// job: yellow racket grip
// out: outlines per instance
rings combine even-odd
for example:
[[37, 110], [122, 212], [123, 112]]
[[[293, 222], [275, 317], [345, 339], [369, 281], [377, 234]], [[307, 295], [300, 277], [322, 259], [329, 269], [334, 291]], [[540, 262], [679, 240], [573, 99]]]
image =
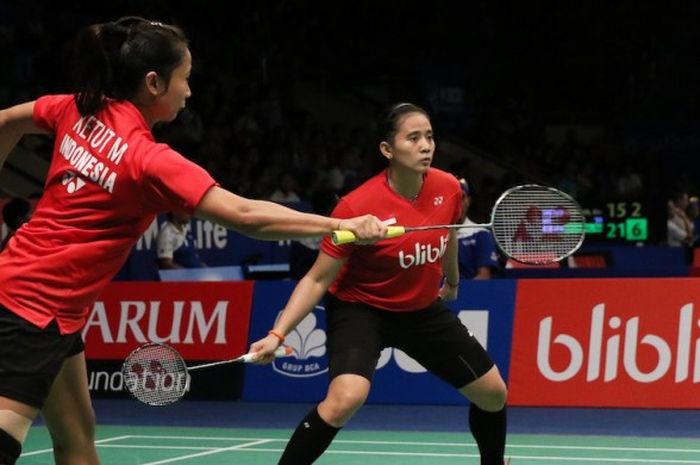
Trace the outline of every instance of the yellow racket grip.
[[[356, 242], [357, 238], [352, 231], [346, 230], [337, 230], [332, 232], [332, 240], [334, 244], [339, 245], [351, 243]], [[402, 235], [406, 232], [404, 226], [389, 226], [385, 238], [390, 238], [397, 237]]]

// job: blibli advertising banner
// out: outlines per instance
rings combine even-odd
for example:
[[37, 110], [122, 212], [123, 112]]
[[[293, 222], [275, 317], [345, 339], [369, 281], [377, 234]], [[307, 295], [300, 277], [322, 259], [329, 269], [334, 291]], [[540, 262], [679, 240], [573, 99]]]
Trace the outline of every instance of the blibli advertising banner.
[[652, 408], [700, 408], [698, 390], [700, 375], [700, 280], [691, 278], [671, 279], [522, 280], [518, 284], [509, 388], [510, 405]]
[[[198, 363], [230, 359], [246, 352], [249, 327], [249, 319], [254, 283], [250, 281], [236, 282], [190, 283], [111, 283], [90, 309], [87, 323], [83, 330], [88, 366], [88, 379], [91, 392], [96, 397], [123, 397], [123, 379], [120, 369], [123, 361], [131, 351], [148, 342], [166, 343], [176, 349], [186, 361]], [[242, 366], [226, 365], [200, 371], [192, 383], [187, 399], [238, 399], [242, 390]]]
[[[278, 359], [270, 365], [260, 366], [249, 365], [245, 367], [244, 400], [267, 401], [315, 402], [324, 398], [328, 384], [328, 367], [326, 347], [325, 309], [322, 302], [288, 336], [285, 343], [294, 350], [293, 356]], [[449, 303], [459, 317], [487, 349], [505, 377], [508, 372], [515, 288], [515, 282], [507, 280], [487, 281], [462, 281], [459, 300]], [[368, 402], [374, 403], [427, 404], [458, 404], [466, 401], [453, 388], [430, 373], [400, 350], [388, 348], [381, 353]], [[296, 282], [256, 282], [251, 320], [250, 343], [266, 335], [292, 292]]]

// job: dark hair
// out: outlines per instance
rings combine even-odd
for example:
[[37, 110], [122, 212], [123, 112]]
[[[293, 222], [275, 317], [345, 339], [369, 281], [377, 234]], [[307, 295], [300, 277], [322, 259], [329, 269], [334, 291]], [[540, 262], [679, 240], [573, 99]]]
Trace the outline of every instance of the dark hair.
[[5, 204], [2, 210], [2, 216], [3, 220], [8, 227], [13, 230], [17, 230], [26, 219], [31, 211], [31, 204], [23, 198], [19, 197], [13, 198]]
[[399, 103], [391, 106], [385, 118], [379, 126], [378, 131], [379, 140], [392, 144], [398, 131], [401, 120], [406, 114], [413, 113], [420, 113], [426, 116], [426, 118], [430, 119], [428, 113], [422, 108], [411, 103]]
[[188, 45], [188, 41], [183, 31], [178, 27], [148, 20], [138, 17], [122, 17], [118, 21], [88, 26], [80, 32], [74, 45], [71, 68], [76, 95], [76, 104], [82, 116], [95, 114], [105, 106], [106, 99], [127, 100], [132, 99], [141, 87], [143, 78], [149, 71], [154, 71], [169, 84], [172, 71], [180, 64]]

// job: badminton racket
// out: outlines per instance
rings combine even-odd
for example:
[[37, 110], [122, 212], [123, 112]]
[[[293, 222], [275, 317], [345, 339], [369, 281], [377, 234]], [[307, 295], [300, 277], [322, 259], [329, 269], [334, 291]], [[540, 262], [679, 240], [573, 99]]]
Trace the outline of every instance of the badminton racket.
[[[190, 371], [231, 363], [249, 363], [254, 361], [254, 353], [248, 353], [233, 359], [197, 365], [188, 367], [178, 351], [168, 345], [157, 343], [148, 343], [132, 351], [123, 363], [121, 371], [123, 376], [125, 388], [134, 399], [151, 406], [164, 406], [172, 404], [178, 401], [190, 390]], [[275, 357], [283, 357], [291, 355], [292, 348], [281, 346], [275, 352]]]
[[[461, 224], [420, 226], [413, 227], [401, 226], [390, 226], [385, 237], [389, 238], [401, 236], [409, 232], [439, 229], [486, 228], [490, 229], [499, 248], [506, 256], [522, 263], [540, 265], [558, 261], [569, 256], [579, 249], [585, 237], [585, 218], [579, 205], [571, 196], [555, 188], [530, 184], [513, 187], [502, 194], [493, 206], [490, 223], [465, 225]], [[357, 240], [354, 234], [347, 230], [333, 231], [332, 237], [334, 244], [348, 244]]]

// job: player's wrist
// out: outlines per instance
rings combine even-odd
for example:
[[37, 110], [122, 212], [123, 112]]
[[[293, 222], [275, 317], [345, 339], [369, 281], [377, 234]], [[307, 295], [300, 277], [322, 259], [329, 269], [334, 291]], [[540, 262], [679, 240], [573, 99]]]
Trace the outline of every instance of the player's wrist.
[[280, 344], [283, 344], [285, 340], [285, 337], [283, 333], [279, 331], [273, 329], [269, 331], [268, 330], [268, 335], [270, 335], [278, 339]]
[[458, 278], [453, 281], [449, 280], [446, 276], [444, 279], [444, 284], [449, 287], [452, 288], [458, 288], [459, 286], [459, 280]]

